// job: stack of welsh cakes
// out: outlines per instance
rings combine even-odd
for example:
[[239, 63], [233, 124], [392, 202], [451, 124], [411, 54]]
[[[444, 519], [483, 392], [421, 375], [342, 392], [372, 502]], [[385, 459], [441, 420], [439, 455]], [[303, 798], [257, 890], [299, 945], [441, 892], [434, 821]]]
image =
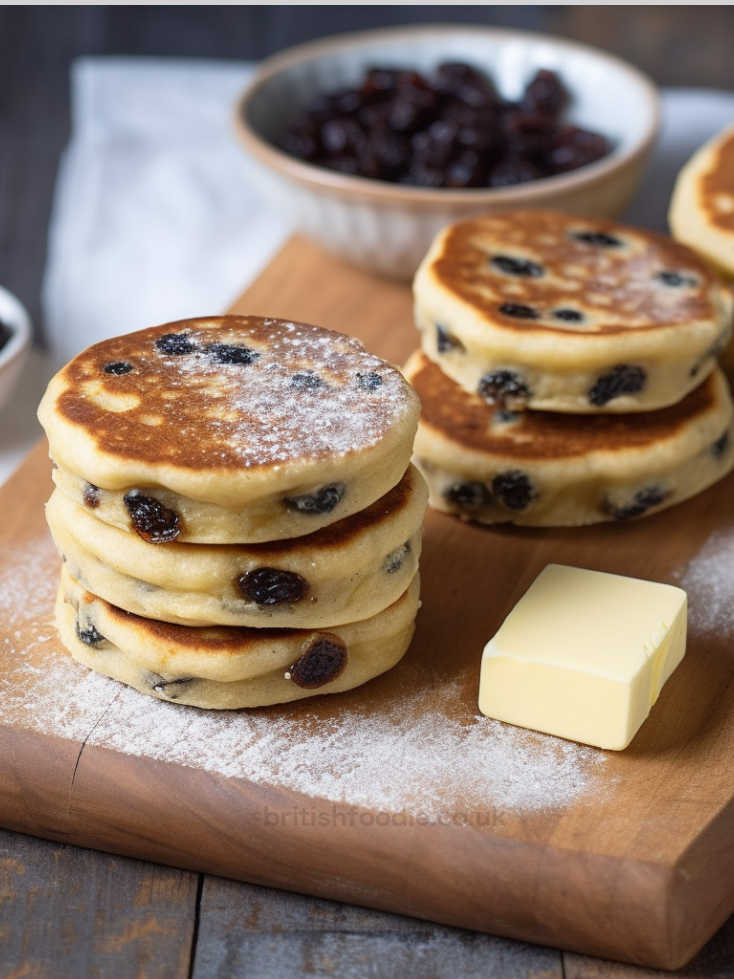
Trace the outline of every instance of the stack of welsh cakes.
[[403, 656], [412, 638], [419, 597], [418, 565], [427, 489], [410, 459], [419, 410], [417, 398], [398, 370], [366, 351], [356, 340], [313, 326], [256, 317], [222, 317], [183, 321], [104, 341], [80, 354], [52, 379], [38, 413], [49, 440], [56, 488], [47, 506], [47, 520], [64, 561], [56, 613], [61, 638], [76, 660], [152, 696], [201, 707], [230, 708], [258, 706], [351, 689], [392, 667]]
[[416, 460], [428, 481], [433, 506], [482, 523], [507, 522], [539, 526], [574, 525], [635, 518], [659, 511], [704, 490], [733, 468], [732, 405], [727, 382], [716, 362], [732, 331], [732, 295], [716, 274], [690, 250], [664, 236], [611, 223], [549, 212], [518, 212], [493, 215], [451, 226], [438, 236], [417, 273], [414, 285], [416, 322], [422, 336], [422, 349], [414, 354], [405, 369], [423, 404], [416, 441]]

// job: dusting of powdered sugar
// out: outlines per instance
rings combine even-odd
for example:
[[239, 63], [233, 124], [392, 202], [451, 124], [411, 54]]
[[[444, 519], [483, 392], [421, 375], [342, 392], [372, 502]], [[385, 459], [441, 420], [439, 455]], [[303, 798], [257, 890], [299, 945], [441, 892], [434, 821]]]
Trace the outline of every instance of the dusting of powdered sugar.
[[597, 796], [609, 779], [604, 772], [605, 753], [478, 716], [473, 704], [443, 713], [440, 707], [466, 704], [466, 677], [444, 676], [412, 657], [403, 664], [404, 690], [391, 705], [374, 712], [354, 694], [328, 699], [333, 711], [327, 720], [306, 702], [278, 709], [232, 712], [205, 711], [155, 700], [77, 665], [64, 651], [52, 628], [52, 606], [57, 580], [50, 541], [44, 535], [29, 545], [0, 576], [0, 613], [7, 626], [2, 648], [4, 669], [0, 684], [0, 721], [118, 751], [292, 790], [313, 798], [389, 812], [418, 812], [431, 819], [448, 812], [537, 811], [562, 808], [592, 789]]
[[0, 621], [2, 625], [0, 644], [0, 723], [21, 724], [28, 729], [82, 741], [109, 701], [110, 681], [89, 671], [84, 676], [62, 648], [56, 635], [53, 619], [53, 604], [58, 584], [53, 544], [46, 533], [31, 540], [21, 551], [6, 550], [1, 554], [3, 566], [0, 572]]
[[335, 697], [333, 717], [328, 722], [307, 708], [278, 717], [273, 711], [230, 714], [198, 711], [160, 702], [152, 709], [135, 691], [125, 689], [94, 730], [88, 743], [177, 763], [284, 788], [315, 798], [389, 812], [418, 811], [433, 819], [447, 810], [480, 812], [489, 806], [509, 810], [544, 810], [566, 806], [589, 788], [605, 759], [602, 752], [475, 716], [455, 720], [447, 718], [435, 705], [457, 703], [462, 693], [458, 681], [448, 681], [397, 699], [389, 709], [374, 713], [352, 709], [342, 710]]
[[688, 593], [688, 617], [690, 629], [703, 635], [731, 635], [734, 630], [734, 526], [712, 532], [701, 549], [678, 575], [678, 584]]
[[[418, 400], [398, 369], [366, 350], [358, 340], [311, 326], [256, 317], [228, 317], [209, 320], [194, 320], [106, 340], [79, 355], [65, 370], [68, 389], [59, 400], [61, 414], [74, 419], [83, 416], [99, 446], [107, 452], [127, 457], [134, 445], [136, 457], [160, 463], [171, 462], [190, 468], [281, 466], [304, 459], [333, 459], [380, 444], [392, 429], [402, 425], [407, 432], [418, 413]], [[155, 344], [166, 340], [166, 330], [176, 330], [184, 352], [170, 353]], [[105, 367], [119, 363], [129, 368], [123, 373], [105, 373]], [[240, 362], [227, 362], [227, 352], [240, 355]]]

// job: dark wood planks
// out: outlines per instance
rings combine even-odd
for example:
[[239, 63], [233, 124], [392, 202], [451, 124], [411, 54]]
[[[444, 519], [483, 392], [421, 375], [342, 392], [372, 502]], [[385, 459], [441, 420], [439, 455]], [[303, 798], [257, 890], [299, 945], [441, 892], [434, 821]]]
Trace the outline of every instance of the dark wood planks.
[[393, 979], [397, 977], [453, 979], [562, 979], [561, 952], [458, 929], [447, 928], [405, 917], [214, 878], [206, 876], [202, 894], [197, 945], [193, 962], [192, 979], [205, 979], [256, 976], [260, 979], [295, 979], [302, 976], [333, 976], [342, 979]]
[[564, 953], [563, 959], [564, 969], [564, 979], [653, 979], [653, 977], [669, 976], [678, 979], [731, 979], [734, 974], [734, 917], [731, 917], [715, 936], [684, 969], [673, 973], [610, 962], [570, 953]]
[[55, 979], [60, 975], [126, 979], [176, 979], [190, 975], [195, 979], [294, 979], [302, 976], [385, 979], [400, 975], [420, 979], [645, 979], [668, 975], [683, 979], [731, 979], [734, 960], [734, 917], [686, 968], [675, 975], [514, 942], [385, 913], [205, 876], [197, 910], [197, 875], [0, 830], [0, 973], [6, 979]]
[[0, 830], [0, 973], [5, 977], [92, 977], [164, 979], [186, 979], [189, 969], [197, 895], [197, 875], [8, 832]]

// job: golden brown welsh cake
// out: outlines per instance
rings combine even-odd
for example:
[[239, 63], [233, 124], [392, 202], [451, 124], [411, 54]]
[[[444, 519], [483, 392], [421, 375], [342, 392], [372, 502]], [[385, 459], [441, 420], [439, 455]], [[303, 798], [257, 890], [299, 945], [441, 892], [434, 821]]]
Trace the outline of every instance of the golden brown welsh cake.
[[414, 621], [418, 606], [419, 580], [416, 575], [396, 602], [367, 620], [318, 631], [234, 628], [194, 628], [155, 621], [130, 614], [86, 591], [64, 568], [56, 606], [56, 622], [62, 639], [76, 661], [159, 699], [206, 708], [244, 708], [287, 702], [318, 694], [340, 692], [358, 686], [392, 667], [407, 650], [414, 631]]
[[51, 456], [60, 468], [55, 478], [62, 493], [93, 510], [99, 520], [135, 531], [153, 543], [274, 540], [306, 534], [367, 507], [398, 483], [407, 469], [420, 405], [398, 369], [367, 352], [357, 340], [314, 326], [258, 317], [229, 316], [179, 321], [101, 342], [81, 353], [52, 379], [38, 411], [49, 440]]
[[598, 219], [585, 219], [551, 212], [527, 211], [495, 214], [455, 224], [439, 234], [414, 278], [415, 317], [425, 353], [466, 390], [513, 410], [528, 408], [574, 413], [646, 411], [675, 403], [714, 370], [716, 354], [724, 347], [731, 332], [732, 296], [714, 271], [690, 250], [664, 236]]
[[734, 279], [734, 124], [709, 141], [696, 152], [679, 174], [671, 201], [669, 219], [672, 231], [676, 239], [690, 246]]
[[[722, 271], [729, 280], [734, 279], [734, 124], [712, 139], [697, 151], [681, 171], [676, 182], [669, 212], [669, 221], [674, 237], [692, 248]], [[734, 341], [731, 341], [723, 355], [722, 363], [734, 378]]]
[[513, 412], [487, 404], [478, 395], [468, 393], [419, 350], [408, 362], [405, 373], [421, 397], [423, 412], [415, 443], [415, 459], [428, 481], [432, 506], [483, 523], [508, 522], [537, 526], [572, 525], [635, 518], [667, 507], [701, 491], [726, 474], [734, 464], [734, 447], [732, 443], [732, 405], [726, 381], [718, 369], [676, 405], [658, 411], [624, 415], [577, 416], [547, 412]]

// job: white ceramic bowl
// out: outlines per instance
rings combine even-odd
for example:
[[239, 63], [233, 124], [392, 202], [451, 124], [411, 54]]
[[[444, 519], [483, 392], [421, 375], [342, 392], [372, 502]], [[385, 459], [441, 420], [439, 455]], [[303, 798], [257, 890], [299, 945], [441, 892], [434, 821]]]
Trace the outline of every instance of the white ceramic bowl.
[[[658, 130], [658, 96], [652, 83], [636, 69], [596, 49], [545, 35], [482, 27], [436, 25], [428, 27], [402, 28], [344, 35], [294, 48], [265, 61], [237, 104], [235, 128], [254, 161], [264, 191], [295, 225], [336, 254], [370, 270], [396, 278], [410, 278], [435, 234], [448, 223], [481, 212], [533, 207], [553, 208], [593, 216], [615, 216], [626, 206], [638, 184]], [[345, 175], [298, 160], [275, 146], [295, 108], [305, 105], [314, 94], [356, 84], [368, 66], [395, 65], [428, 71], [444, 60], [462, 60], [488, 71], [504, 97], [518, 97], [529, 78], [541, 67], [558, 70], [573, 95], [568, 117], [573, 122], [604, 133], [613, 141], [614, 151], [602, 160], [570, 173], [505, 188], [452, 190], [418, 188]]]
[[12, 335], [0, 352], [0, 409], [6, 405], [19, 378], [30, 348], [32, 331], [29, 317], [24, 307], [14, 295], [0, 286], [0, 320], [12, 329]]

